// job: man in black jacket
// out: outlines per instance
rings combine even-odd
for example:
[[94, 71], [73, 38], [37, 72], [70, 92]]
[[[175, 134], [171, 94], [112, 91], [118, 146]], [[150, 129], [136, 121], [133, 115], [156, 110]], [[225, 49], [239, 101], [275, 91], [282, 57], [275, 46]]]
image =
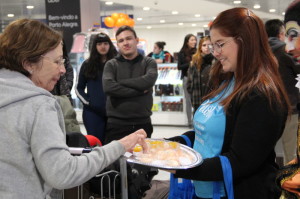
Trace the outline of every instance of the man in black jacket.
[[119, 53], [115, 58], [108, 61], [105, 66], [103, 76], [103, 88], [107, 98], [106, 108], [108, 120], [105, 135], [105, 143], [121, 138], [133, 132], [138, 129], [144, 129], [146, 132], [148, 137], [151, 137], [153, 129], [151, 122], [152, 107], [153, 103], [152, 90], [157, 78], [157, 63], [151, 58], [139, 55], [137, 46], [139, 41], [133, 28], [126, 26], [122, 26], [117, 30], [116, 35], [117, 45], [119, 49]]
[[[126, 26], [121, 26], [116, 33], [116, 37], [119, 53], [115, 58], [108, 61], [105, 66], [103, 76], [103, 87], [104, 91], [107, 96], [106, 109], [108, 119], [105, 134], [105, 144], [123, 137], [139, 129], [144, 129], [147, 134], [147, 138], [152, 136], [153, 128], [150, 117], [152, 113], [153, 97], [152, 98], [153, 87], [157, 78], [157, 65], [154, 59], [141, 55], [138, 51], [137, 45], [139, 41], [133, 28]], [[129, 164], [127, 168], [128, 180], [128, 194], [131, 199], [141, 199], [145, 191], [151, 188], [150, 182], [157, 171], [148, 167], [142, 166], [134, 166], [133, 170]]]
[[296, 151], [297, 143], [298, 117], [298, 112], [297, 108], [298, 100], [298, 95], [299, 91], [295, 86], [297, 82], [296, 79], [299, 69], [296, 67], [295, 62], [291, 56], [286, 53], [285, 32], [284, 24], [281, 20], [277, 19], [273, 19], [266, 22], [265, 26], [269, 39], [269, 43], [276, 58], [277, 58], [279, 66], [279, 71], [284, 84], [292, 106], [292, 113], [291, 118], [287, 120], [286, 124], [285, 129], [281, 138], [283, 148], [284, 156], [284, 162], [285, 164], [294, 159]]

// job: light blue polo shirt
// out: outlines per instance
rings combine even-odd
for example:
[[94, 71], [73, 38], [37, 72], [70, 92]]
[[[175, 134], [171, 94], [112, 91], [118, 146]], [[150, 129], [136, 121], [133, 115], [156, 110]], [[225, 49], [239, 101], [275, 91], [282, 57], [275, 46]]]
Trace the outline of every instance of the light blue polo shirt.
[[[197, 151], [202, 155], [203, 159], [207, 158], [211, 158], [220, 155], [222, 148], [224, 139], [226, 119], [226, 116], [222, 105], [219, 104], [221, 100], [225, 98], [232, 92], [234, 85], [234, 79], [232, 79], [228, 86], [216, 96], [203, 102], [197, 110], [194, 116], [195, 139], [193, 148]], [[196, 196], [203, 198], [213, 198], [213, 181], [194, 181]], [[222, 198], [225, 196], [224, 184], [222, 182], [220, 194]]]

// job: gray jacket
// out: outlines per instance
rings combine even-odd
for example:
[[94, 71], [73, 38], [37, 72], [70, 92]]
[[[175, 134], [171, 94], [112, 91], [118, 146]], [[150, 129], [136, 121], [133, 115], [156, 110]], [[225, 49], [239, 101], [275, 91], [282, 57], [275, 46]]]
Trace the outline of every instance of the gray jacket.
[[11, 71], [4, 69], [0, 69], [0, 130], [1, 140], [0, 149], [1, 153], [0, 160], [0, 171], [1, 175], [0, 186], [0, 198], [8, 198], [37, 199], [50, 198], [49, 194], [53, 188], [60, 189], [64, 189], [74, 187], [83, 183], [97, 174], [115, 160], [125, 153], [125, 149], [119, 142], [115, 141], [103, 147], [96, 147], [91, 153], [80, 156], [72, 156], [70, 153], [66, 144], [66, 139], [63, 115], [60, 106], [55, 97], [47, 91], [34, 85], [30, 79], [20, 73]]
[[117, 57], [107, 62], [104, 69], [103, 78], [103, 89], [107, 96], [106, 108], [108, 119], [108, 123], [115, 123], [125, 125], [143, 124], [151, 122], [150, 117], [152, 113], [151, 111], [153, 103], [153, 96], [152, 98], [153, 87], [157, 78], [157, 63], [151, 58], [138, 55], [134, 60], [126, 60], [120, 54]]

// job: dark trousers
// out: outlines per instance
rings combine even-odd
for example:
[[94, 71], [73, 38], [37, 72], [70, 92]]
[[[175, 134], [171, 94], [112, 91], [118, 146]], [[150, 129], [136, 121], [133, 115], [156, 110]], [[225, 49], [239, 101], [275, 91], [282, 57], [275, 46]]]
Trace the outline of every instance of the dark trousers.
[[153, 130], [153, 127], [151, 123], [142, 124], [130, 125], [124, 125], [111, 123], [107, 123], [105, 134], [105, 140], [104, 144], [106, 144], [114, 140], [118, 140], [140, 129], [144, 129], [147, 134], [147, 137], [150, 138], [152, 134]]
[[96, 137], [103, 143], [105, 135], [105, 128], [107, 119], [106, 116], [101, 116], [103, 115], [97, 113], [97, 112], [84, 108], [82, 116], [84, 125], [86, 129], [88, 135], [92, 135]]

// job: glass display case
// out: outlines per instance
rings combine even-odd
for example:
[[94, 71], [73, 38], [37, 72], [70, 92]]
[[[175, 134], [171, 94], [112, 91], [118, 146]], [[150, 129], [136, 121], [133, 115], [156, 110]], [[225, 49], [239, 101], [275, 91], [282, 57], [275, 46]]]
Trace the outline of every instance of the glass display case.
[[185, 112], [184, 101], [184, 97], [181, 76], [181, 71], [177, 70], [177, 63], [165, 63], [163, 64], [158, 64], [158, 77], [154, 87], [153, 98], [153, 105], [152, 110], [153, 114], [151, 118], [154, 125], [187, 125], [187, 120]]

